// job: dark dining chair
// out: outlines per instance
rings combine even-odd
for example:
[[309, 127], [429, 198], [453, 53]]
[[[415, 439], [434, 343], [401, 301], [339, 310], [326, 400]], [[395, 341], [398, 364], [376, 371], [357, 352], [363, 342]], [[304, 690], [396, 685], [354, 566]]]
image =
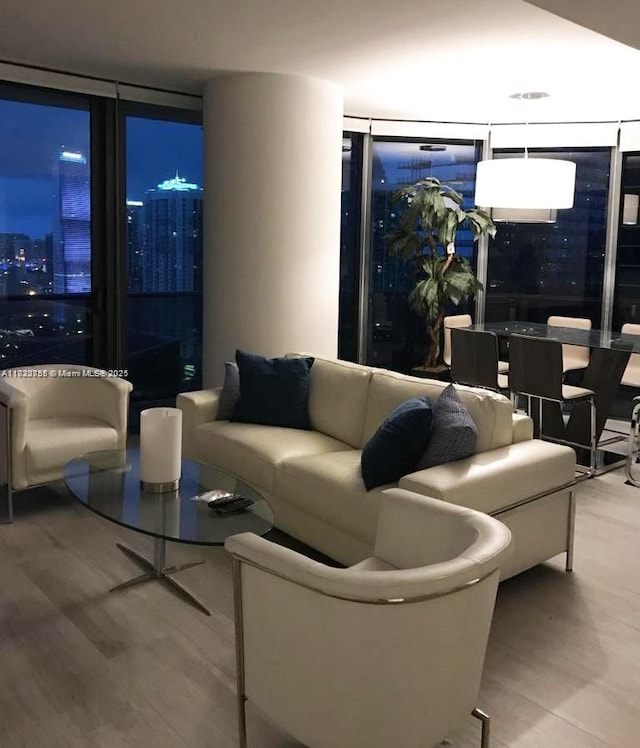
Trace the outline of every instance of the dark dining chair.
[[[590, 362], [590, 349], [585, 346], [562, 344], [563, 358], [563, 372], [586, 369]], [[587, 331], [591, 331], [592, 325], [591, 320], [586, 318], [569, 317], [561, 316], [549, 316], [546, 323], [550, 327], [558, 327], [573, 328]]]
[[[514, 334], [510, 338], [509, 346], [510, 356], [509, 383], [514, 403], [519, 395], [527, 398], [527, 413], [531, 415], [532, 399], [537, 399], [538, 405], [537, 415], [539, 427], [540, 438], [589, 449], [590, 458], [589, 475], [595, 475], [597, 442], [595, 392], [586, 388], [563, 384], [563, 349], [559, 340]], [[557, 402], [561, 408], [567, 403], [589, 402], [590, 407], [590, 436], [588, 445], [582, 444], [557, 437], [545, 436], [543, 429], [543, 401]]]
[[467, 328], [452, 328], [451, 333], [451, 380], [456, 383], [482, 387], [500, 392], [508, 391], [509, 383], [508, 376], [499, 372], [498, 347], [498, 340], [496, 334], [492, 332], [475, 330]]
[[[451, 368], [451, 330], [455, 328], [471, 328], [472, 324], [472, 320], [471, 315], [467, 314], [458, 315], [445, 316], [443, 322], [444, 341], [443, 356], [444, 363]], [[498, 370], [500, 374], [507, 374], [509, 366], [507, 361], [498, 360]]]
[[472, 323], [471, 315], [467, 314], [457, 315], [445, 316], [443, 322], [444, 341], [443, 356], [443, 360], [446, 365], [451, 367], [451, 330], [458, 328], [467, 328], [471, 327]]

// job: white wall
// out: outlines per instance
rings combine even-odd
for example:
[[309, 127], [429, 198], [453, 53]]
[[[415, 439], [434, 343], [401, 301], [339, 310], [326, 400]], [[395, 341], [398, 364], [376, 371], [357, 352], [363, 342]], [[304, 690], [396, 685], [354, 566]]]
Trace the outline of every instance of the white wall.
[[342, 94], [335, 85], [314, 79], [269, 73], [233, 73], [212, 79], [205, 87], [203, 107], [205, 142], [204, 241], [204, 292], [203, 369], [205, 387], [221, 384], [225, 360], [232, 360], [237, 347], [272, 357], [296, 350], [331, 356], [337, 356], [341, 186]]

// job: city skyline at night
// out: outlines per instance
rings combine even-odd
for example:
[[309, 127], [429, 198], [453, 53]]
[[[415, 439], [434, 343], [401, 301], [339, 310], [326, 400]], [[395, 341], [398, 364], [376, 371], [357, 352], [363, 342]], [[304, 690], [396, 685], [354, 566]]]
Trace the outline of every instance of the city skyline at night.
[[[42, 240], [54, 231], [54, 207], [56, 195], [55, 170], [57, 156], [61, 150], [84, 153], [91, 169], [90, 115], [88, 103], [79, 96], [76, 107], [55, 106], [0, 98], [0, 234], [26, 234], [33, 241]], [[184, 138], [185, 123], [147, 117], [127, 117], [126, 142], [126, 199], [143, 200], [146, 191], [178, 172], [189, 181], [203, 185], [202, 149], [202, 129], [200, 125], [191, 125], [193, 136]]]
[[[86, 153], [63, 146], [57, 150], [51, 173], [53, 199], [50, 215], [51, 230], [41, 237], [24, 232], [0, 232], [0, 270], [5, 274], [0, 289], [5, 295], [25, 295], [87, 293], [91, 292], [91, 234], [90, 167]], [[174, 177], [168, 176], [144, 190], [144, 200], [127, 200], [129, 290], [141, 292], [176, 291], [194, 291], [199, 289], [201, 275], [202, 239], [202, 186], [187, 180], [176, 168]], [[142, 179], [138, 176], [132, 182], [138, 186]]]
[[[93, 180], [100, 192], [103, 178], [104, 154], [92, 151], [90, 104], [82, 97], [62, 97], [59, 105], [0, 98], [0, 287], [2, 314], [0, 329], [0, 361], [4, 367], [45, 362], [89, 363], [94, 355], [96, 323], [103, 312], [100, 296], [91, 292], [105, 282], [95, 274], [104, 264], [103, 257], [92, 257], [92, 219], [104, 227], [105, 213], [91, 204]], [[163, 396], [200, 382], [201, 362], [202, 152], [204, 147], [201, 124], [153, 117], [164, 113], [149, 107], [149, 116], [125, 116], [125, 157], [112, 167], [124, 171], [127, 226], [123, 259], [128, 263], [127, 303], [123, 321], [126, 340], [125, 360], [139, 397]]]

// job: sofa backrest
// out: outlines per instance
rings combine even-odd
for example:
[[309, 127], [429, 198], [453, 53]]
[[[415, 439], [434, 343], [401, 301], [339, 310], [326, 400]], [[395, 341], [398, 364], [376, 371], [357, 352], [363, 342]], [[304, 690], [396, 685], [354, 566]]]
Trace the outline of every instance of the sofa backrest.
[[[367, 405], [365, 423], [360, 446], [362, 447], [375, 432], [391, 411], [407, 399], [417, 396], [426, 396], [434, 401], [449, 383], [434, 380], [411, 377], [385, 370], [374, 370], [372, 374]], [[512, 420], [513, 408], [509, 399], [492, 391], [456, 385], [456, 390], [467, 408], [478, 429], [477, 451], [482, 452], [511, 444], [513, 439], [513, 427]]]
[[[449, 383], [436, 380], [413, 377], [387, 370], [331, 359], [316, 357], [310, 373], [309, 413], [312, 428], [342, 441], [355, 448], [362, 448], [393, 409], [406, 400], [415, 396], [428, 396], [433, 402]], [[505, 446], [532, 437], [530, 418], [523, 419], [517, 438], [512, 404], [508, 398], [490, 390], [456, 385], [456, 389], [478, 428], [477, 452], [481, 452]], [[287, 355], [313, 356], [313, 353], [295, 353]]]
[[361, 447], [371, 373], [369, 368], [343, 361], [316, 358], [310, 372], [309, 415], [313, 429], [344, 442], [355, 448]]

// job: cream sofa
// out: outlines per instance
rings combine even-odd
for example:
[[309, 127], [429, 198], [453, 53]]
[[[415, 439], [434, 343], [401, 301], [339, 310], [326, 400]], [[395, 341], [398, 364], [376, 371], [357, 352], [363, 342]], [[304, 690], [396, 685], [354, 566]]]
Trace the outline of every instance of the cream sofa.
[[[447, 383], [411, 377], [381, 369], [316, 357], [310, 373], [309, 413], [313, 431], [215, 420], [220, 390], [214, 389], [180, 394], [176, 405], [183, 410], [183, 455], [233, 473], [255, 487], [273, 506], [277, 527], [340, 562], [350, 566], [373, 554], [382, 491], [393, 484], [366, 491], [360, 474], [361, 449], [391, 411], [407, 398], [422, 395], [435, 399]], [[560, 553], [567, 552], [567, 569], [571, 564], [573, 534], [575, 454], [571, 448], [532, 438], [532, 422], [528, 417], [514, 413], [509, 399], [490, 391], [461, 386], [457, 389], [478, 428], [477, 454], [469, 458], [408, 474], [396, 484], [401, 488], [485, 512], [500, 519], [512, 532], [515, 550], [501, 570], [504, 579]]]

